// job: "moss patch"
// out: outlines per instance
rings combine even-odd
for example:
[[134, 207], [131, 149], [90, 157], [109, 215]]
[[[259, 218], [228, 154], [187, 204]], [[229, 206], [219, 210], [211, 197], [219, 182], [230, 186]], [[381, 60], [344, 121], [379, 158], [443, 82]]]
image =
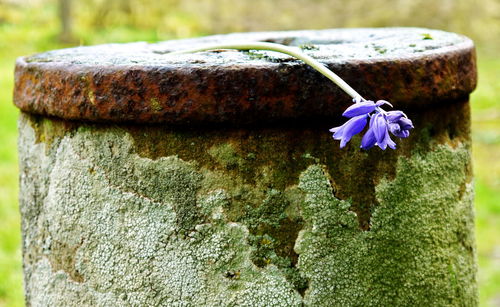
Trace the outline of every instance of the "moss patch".
[[[302, 174], [299, 186], [307, 195], [302, 210], [307, 227], [301, 231], [295, 248], [299, 256], [298, 269], [310, 282], [303, 301], [309, 306], [477, 306], [477, 300], [475, 251], [473, 229], [472, 186], [466, 177], [470, 161], [469, 151], [462, 145], [454, 149], [441, 144], [428, 153], [414, 155], [410, 158], [400, 157], [394, 180], [384, 180], [375, 188], [379, 204], [374, 210], [369, 231], [361, 231], [354, 213], [349, 210], [350, 204], [334, 197], [332, 188], [323, 168], [317, 165], [311, 166]], [[465, 185], [465, 191], [460, 190]]]

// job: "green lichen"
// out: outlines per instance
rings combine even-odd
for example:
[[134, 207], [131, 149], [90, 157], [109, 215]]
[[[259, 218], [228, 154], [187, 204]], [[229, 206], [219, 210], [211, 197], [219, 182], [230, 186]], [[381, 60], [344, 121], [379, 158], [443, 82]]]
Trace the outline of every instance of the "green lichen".
[[299, 45], [299, 48], [302, 50], [319, 50], [319, 47], [313, 44], [307, 43]]
[[[281, 269], [285, 277], [298, 289], [303, 287], [304, 281], [299, 275], [295, 267], [298, 256], [293, 250], [295, 239], [302, 226], [302, 219], [293, 208], [297, 206], [298, 197], [292, 193], [279, 191], [265, 186], [262, 181], [256, 181], [256, 185], [250, 185], [241, 178], [228, 176], [218, 171], [212, 171], [204, 170], [203, 190], [209, 190], [207, 197], [200, 205], [206, 216], [214, 217], [218, 220], [233, 221], [246, 225], [249, 231], [248, 242], [253, 247], [251, 257], [254, 264], [263, 268], [273, 264]], [[232, 154], [222, 161], [234, 161]], [[236, 171], [231, 166], [231, 172]], [[222, 171], [228, 170], [223, 166]], [[214, 204], [219, 204], [216, 208]]]
[[231, 143], [224, 143], [220, 145], [215, 145], [210, 148], [208, 152], [219, 164], [229, 170], [235, 168], [244, 164], [244, 160], [240, 157], [236, 151], [235, 146]]
[[[399, 159], [395, 179], [382, 181], [375, 190], [379, 204], [373, 211], [370, 231], [360, 231], [354, 212], [349, 211], [349, 203], [335, 198], [324, 169], [317, 165], [310, 166], [302, 175], [299, 186], [307, 195], [302, 210], [306, 226], [300, 233], [295, 249], [299, 256], [298, 270], [309, 280], [309, 288], [305, 294], [304, 300], [307, 306], [477, 306], [476, 269], [473, 229], [472, 187], [467, 176], [470, 160], [469, 152], [464, 145], [454, 149], [444, 145], [439, 145], [429, 152]], [[460, 192], [464, 185], [466, 191]]]
[[95, 105], [96, 101], [95, 99], [95, 95], [93, 91], [91, 90], [89, 90], [88, 93], [88, 98], [91, 104], [94, 105]]
[[48, 119], [43, 117], [25, 114], [22, 116], [26, 116], [29, 120], [36, 134], [36, 142], [46, 144], [46, 148], [47, 152], [52, 148], [52, 145], [57, 145], [61, 138], [71, 133], [75, 130], [77, 126], [76, 123], [69, 122], [55, 119]]
[[240, 51], [248, 55], [249, 59], [254, 60], [264, 60], [277, 63], [281, 61], [283, 61], [278, 58], [276, 58], [268, 55], [268, 54], [261, 52], [249, 50], [250, 51]]
[[421, 35], [423, 40], [433, 40], [433, 38], [431, 34], [427, 33], [422, 33]]
[[[25, 237], [24, 258], [28, 301], [37, 306], [183, 305], [188, 306], [402, 306], [410, 305], [475, 306], [476, 299], [470, 167], [466, 124], [452, 124], [461, 118], [438, 111], [431, 128], [419, 131], [396, 152], [360, 152], [352, 146], [340, 151], [327, 134], [324, 138], [315, 131], [292, 131], [260, 130], [249, 133], [236, 130], [201, 133], [154, 127], [129, 128], [84, 124], [67, 130], [62, 122], [22, 116], [20, 146], [23, 231]], [[362, 171], [367, 175], [362, 178], [351, 175]]]
[[153, 98], [151, 99], [150, 100], [150, 105], [153, 111], [158, 112], [160, 112], [163, 108], [161, 104], [160, 104], [158, 100], [159, 99]]
[[[111, 129], [104, 131], [83, 127], [73, 134], [63, 137], [47, 158], [44, 153], [45, 144], [35, 142], [35, 135], [29, 123], [22, 120], [20, 127], [22, 131], [21, 145], [23, 171], [31, 174], [21, 181], [21, 188], [29, 194], [21, 199], [21, 208], [36, 207], [32, 212], [23, 211], [23, 230], [30, 243], [25, 248], [25, 263], [27, 300], [35, 306], [108, 306], [117, 304], [167, 306], [177, 305], [200, 306], [301, 306], [301, 296], [286, 279], [285, 274], [272, 263], [260, 269], [251, 260], [253, 249], [249, 242], [248, 228], [243, 223], [230, 222], [223, 209], [228, 203], [228, 193], [221, 189], [205, 194], [200, 190], [204, 177], [194, 163], [186, 162], [174, 156], [165, 157], [154, 160], [143, 158], [133, 152], [132, 140], [123, 130]], [[30, 197], [30, 191], [37, 191], [44, 197], [34, 199]], [[39, 183], [37, 177], [49, 176]], [[233, 278], [231, 272], [238, 272], [238, 278]], [[36, 161], [27, 163], [29, 159], [44, 159]]]

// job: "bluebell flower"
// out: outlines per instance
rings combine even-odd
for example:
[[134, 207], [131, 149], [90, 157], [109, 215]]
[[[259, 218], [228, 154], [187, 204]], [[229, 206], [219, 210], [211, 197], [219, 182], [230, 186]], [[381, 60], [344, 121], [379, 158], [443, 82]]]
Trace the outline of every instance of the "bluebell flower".
[[364, 114], [353, 117], [347, 121], [344, 125], [330, 129], [329, 131], [333, 133], [333, 139], [341, 141], [340, 148], [343, 148], [350, 140], [354, 135], [359, 133], [363, 130], [366, 125], [368, 116], [367, 114]]
[[405, 138], [409, 136], [409, 130], [414, 128], [411, 120], [407, 118], [403, 112], [399, 111], [388, 111], [387, 114], [387, 119], [389, 123], [389, 129], [392, 134], [396, 136], [401, 138]]
[[389, 132], [397, 137], [404, 138], [409, 137], [409, 130], [413, 128], [412, 121], [401, 111], [391, 111], [387, 112], [380, 108], [385, 104], [392, 106], [389, 102], [382, 100], [376, 102], [370, 101], [363, 101], [356, 99], [354, 104], [347, 108], [343, 114], [343, 116], [350, 118], [344, 125], [330, 129], [333, 134], [333, 138], [341, 141], [340, 146], [342, 149], [354, 135], [360, 133], [365, 127], [369, 117], [370, 119], [369, 127], [362, 139], [361, 144], [361, 148], [368, 149], [376, 145], [384, 150], [388, 147], [394, 149], [396, 148], [396, 143], [390, 137]]
[[342, 115], [349, 118], [360, 115], [367, 114], [368, 114], [376, 110], [377, 107], [379, 107], [384, 104], [389, 103], [385, 101], [379, 101], [376, 103], [372, 101], [363, 101], [361, 102], [357, 102], [346, 109]]
[[367, 132], [372, 131], [376, 141], [376, 145], [380, 147], [384, 151], [388, 146], [393, 149], [397, 148], [396, 147], [396, 143], [390, 138], [389, 131], [389, 124], [385, 113], [380, 112], [372, 116], [373, 118], [372, 124], [369, 128]]

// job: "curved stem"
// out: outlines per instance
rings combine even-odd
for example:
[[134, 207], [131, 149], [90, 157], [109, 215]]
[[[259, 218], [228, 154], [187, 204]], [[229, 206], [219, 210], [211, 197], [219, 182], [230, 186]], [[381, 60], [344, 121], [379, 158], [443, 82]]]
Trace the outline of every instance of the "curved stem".
[[283, 45], [273, 43], [259, 42], [248, 42], [250, 43], [228, 44], [215, 44], [197, 48], [189, 49], [168, 53], [168, 55], [174, 55], [198, 52], [211, 50], [222, 49], [252, 50], [262, 50], [273, 51], [287, 54], [301, 60], [312, 67], [335, 83], [338, 86], [349, 95], [355, 99], [359, 98], [364, 99], [357, 92], [342, 79], [324, 65], [310, 56], [294, 49]]

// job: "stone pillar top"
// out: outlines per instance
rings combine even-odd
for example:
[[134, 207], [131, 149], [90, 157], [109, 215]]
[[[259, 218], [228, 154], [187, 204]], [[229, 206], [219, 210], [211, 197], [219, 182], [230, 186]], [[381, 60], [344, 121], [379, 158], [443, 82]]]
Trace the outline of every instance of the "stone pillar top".
[[265, 51], [220, 50], [173, 56], [168, 56], [169, 52], [216, 43], [236, 43], [258, 41], [273, 42], [297, 47], [326, 65], [368, 100], [390, 100], [397, 109], [411, 110], [428, 109], [437, 104], [448, 103], [466, 98], [476, 85], [476, 70], [474, 46], [471, 40], [458, 34], [421, 28], [363, 28], [270, 32], [238, 33], [168, 41], [151, 44], [145, 42], [79, 47], [52, 51], [18, 59], [15, 74], [14, 102], [22, 111], [70, 120], [102, 122], [157, 123], [177, 125], [220, 124], [266, 124], [280, 122], [314, 121], [335, 118], [351, 103], [351, 98], [329, 80], [306, 64], [287, 55]]

